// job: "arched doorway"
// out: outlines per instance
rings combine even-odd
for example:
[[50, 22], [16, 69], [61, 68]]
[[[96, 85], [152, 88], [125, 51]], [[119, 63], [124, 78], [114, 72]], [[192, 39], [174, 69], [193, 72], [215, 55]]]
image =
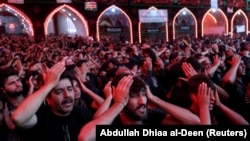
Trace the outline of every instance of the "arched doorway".
[[26, 34], [32, 38], [33, 38], [34, 34], [33, 25], [30, 19], [20, 10], [14, 7], [7, 4], [1, 4], [0, 7], [0, 33], [3, 34]]
[[[146, 21], [142, 22], [140, 20], [139, 25], [139, 42], [154, 42], [158, 40], [164, 41], [168, 41], [168, 22], [166, 21], [161, 21], [153, 20], [155, 21], [147, 22], [149, 21], [145, 22]], [[156, 12], [159, 11], [156, 7], [153, 6], [144, 11], [144, 14], [148, 16], [149, 15], [153, 16], [151, 17], [158, 16], [163, 16], [159, 14], [162, 12]], [[142, 14], [143, 16], [143, 13]]]
[[231, 22], [231, 36], [235, 35], [233, 34], [238, 34], [247, 35], [248, 33], [248, 19], [245, 13], [240, 9], [239, 10], [238, 9], [232, 17]]
[[127, 42], [133, 43], [132, 23], [131, 22], [130, 18], [128, 16], [123, 10], [118, 7], [114, 5], [112, 5], [106, 9], [102, 12], [98, 18], [96, 27], [97, 29], [97, 39], [98, 41], [103, 40], [107, 40], [111, 41], [115, 43], [120, 42], [124, 42], [129, 41]]
[[173, 20], [173, 39], [175, 39], [181, 36], [186, 35], [191, 35], [189, 36], [193, 37], [197, 38], [197, 22], [196, 18], [192, 12], [188, 9], [187, 8], [183, 8], [176, 14]]
[[84, 17], [75, 9], [65, 4], [60, 6], [51, 12], [47, 17], [45, 21], [44, 26], [45, 36], [49, 35], [50, 34], [55, 34], [59, 35], [61, 34], [65, 34], [69, 36], [76, 36], [74, 35], [82, 36], [84, 37], [89, 36], [89, 31], [88, 24]]
[[202, 22], [202, 37], [206, 35], [228, 35], [228, 20], [226, 16], [222, 10], [220, 9], [214, 9], [210, 8], [205, 14], [203, 17]]

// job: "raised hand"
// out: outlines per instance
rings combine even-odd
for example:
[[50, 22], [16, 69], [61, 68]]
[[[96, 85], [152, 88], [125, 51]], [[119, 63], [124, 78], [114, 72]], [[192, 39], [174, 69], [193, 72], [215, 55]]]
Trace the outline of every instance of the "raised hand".
[[156, 66], [157, 64], [160, 68], [164, 68], [164, 64], [162, 59], [159, 57], [157, 57], [156, 60]]
[[146, 95], [149, 100], [151, 100], [153, 97], [154, 96], [151, 91], [149, 86], [147, 84], [146, 87]]
[[45, 84], [51, 84], [56, 85], [59, 80], [60, 77], [63, 72], [64, 72], [65, 68], [65, 61], [63, 58], [63, 60], [57, 63], [49, 69], [48, 69], [47, 73], [43, 73], [43, 79]]
[[106, 98], [110, 96], [112, 96], [112, 92], [111, 83], [113, 81], [108, 81], [105, 86], [103, 90], [104, 94]]
[[48, 65], [47, 67], [46, 63], [42, 63], [42, 72], [47, 73], [48, 69]]
[[221, 104], [221, 102], [217, 91], [215, 91], [215, 106], [219, 107]]
[[197, 74], [197, 73], [194, 69], [190, 63], [184, 62], [182, 65], [182, 69], [185, 74], [186, 78], [188, 79], [193, 76]]
[[4, 118], [4, 120], [9, 129], [15, 129], [16, 126], [15, 125], [10, 116], [10, 113], [6, 102], [5, 105], [3, 112]]
[[34, 85], [32, 81], [33, 77], [34, 76], [30, 76], [29, 79], [28, 83], [29, 87], [28, 96], [32, 94], [34, 91]]
[[80, 79], [77, 80], [81, 79], [79, 80], [84, 83], [85, 81], [86, 83], [86, 78], [85, 80], [86, 76], [86, 73], [81, 72], [81, 70], [77, 67], [74, 68], [75, 74], [75, 76]]
[[219, 56], [219, 54], [218, 56], [217, 54], [213, 56], [213, 61], [214, 65], [219, 66], [221, 62], [221, 60]]
[[115, 102], [119, 102], [123, 104], [125, 106], [127, 104], [129, 97], [129, 91], [131, 86], [133, 82], [133, 76], [129, 75], [128, 76], [124, 76], [119, 82], [117, 86], [118, 87], [113, 87], [112, 90], [113, 94], [113, 98]]
[[200, 84], [198, 90], [197, 98], [197, 102], [200, 107], [204, 107], [208, 109], [209, 107], [211, 92], [211, 88], [208, 87], [206, 83], [205, 84], [204, 82]]
[[235, 55], [232, 57], [232, 61], [230, 62], [232, 66], [238, 66], [239, 65], [241, 60], [241, 56], [239, 55]]
[[203, 83], [200, 84], [198, 89], [198, 93], [196, 97], [196, 101], [199, 106], [199, 115], [201, 124], [207, 124], [205, 125], [211, 124], [210, 111], [210, 100], [211, 92], [211, 88], [208, 87], [207, 84], [203, 82]]

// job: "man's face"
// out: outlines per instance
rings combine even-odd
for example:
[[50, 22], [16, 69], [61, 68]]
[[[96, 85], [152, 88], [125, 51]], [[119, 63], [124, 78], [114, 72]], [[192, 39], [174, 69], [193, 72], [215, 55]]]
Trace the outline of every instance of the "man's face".
[[[210, 111], [212, 111], [214, 107], [215, 101], [215, 90], [211, 90], [210, 96], [209, 103], [208, 107]], [[199, 98], [198, 97], [196, 93], [195, 95], [195, 103], [199, 104], [198, 103]]]
[[71, 81], [67, 78], [63, 78], [65, 79], [61, 79], [51, 92], [49, 96], [47, 96], [47, 101], [51, 108], [53, 113], [60, 116], [65, 116], [69, 114], [72, 111], [74, 103], [74, 92], [73, 87]]
[[75, 64], [74, 63], [72, 59], [70, 58], [69, 58], [65, 60], [65, 64], [66, 66], [71, 65]]
[[79, 83], [78, 84], [77, 80], [73, 80], [74, 96], [75, 99], [79, 99], [81, 96], [81, 91]]
[[246, 67], [243, 61], [241, 60], [240, 64], [237, 71], [237, 75], [240, 76], [244, 76], [246, 73]]
[[83, 62], [79, 68], [82, 72], [90, 72], [90, 69], [86, 61], [84, 64]]
[[130, 94], [128, 103], [125, 108], [124, 111], [127, 115], [128, 116], [132, 119], [136, 120], [136, 121], [145, 119], [147, 116], [147, 103], [146, 90], [144, 89], [142, 90], [138, 93], [131, 92]]
[[209, 110], [212, 111], [214, 107], [215, 103], [215, 91], [217, 90], [211, 90], [210, 99], [209, 106]]
[[119, 63], [123, 63], [123, 59], [122, 55], [118, 55], [116, 58]]
[[7, 95], [5, 96], [14, 97], [20, 96], [23, 92], [23, 86], [21, 81], [19, 77], [20, 76], [14, 75], [10, 76], [9, 76], [5, 82], [3, 88], [3, 92]]
[[35, 64], [31, 66], [30, 65], [29, 71], [38, 71], [36, 72], [42, 73], [42, 64], [41, 63], [37, 63]]

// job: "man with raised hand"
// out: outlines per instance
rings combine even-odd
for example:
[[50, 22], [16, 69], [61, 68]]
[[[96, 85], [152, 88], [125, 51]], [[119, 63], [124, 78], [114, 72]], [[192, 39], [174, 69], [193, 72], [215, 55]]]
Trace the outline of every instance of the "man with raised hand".
[[[179, 124], [199, 124], [200, 122], [199, 117], [194, 114], [188, 110], [183, 108], [167, 102], [159, 98], [151, 93], [149, 88], [143, 80], [137, 76], [134, 76], [126, 74], [121, 74], [115, 77], [112, 83], [113, 87], [113, 102], [111, 106], [106, 111], [104, 110], [102, 114], [98, 113], [100, 114], [95, 119], [88, 123], [82, 128], [78, 137], [78, 141], [91, 141], [96, 139], [96, 125], [108, 125], [112, 124], [119, 125], [163, 125], [170, 124], [174, 125]], [[103, 103], [107, 104], [106, 102]], [[149, 103], [151, 106], [150, 108]]]
[[[31, 134], [27, 135], [27, 139], [32, 140], [45, 141], [76, 141], [80, 130], [83, 125], [92, 119], [92, 116], [89, 110], [83, 107], [74, 107], [74, 93], [71, 76], [63, 73], [65, 69], [65, 57], [62, 60], [50, 68], [47, 73], [44, 77], [44, 85], [39, 89], [22, 102], [15, 111], [11, 115], [13, 120], [19, 128], [25, 128], [30, 130]], [[46, 104], [43, 102], [46, 101]]]

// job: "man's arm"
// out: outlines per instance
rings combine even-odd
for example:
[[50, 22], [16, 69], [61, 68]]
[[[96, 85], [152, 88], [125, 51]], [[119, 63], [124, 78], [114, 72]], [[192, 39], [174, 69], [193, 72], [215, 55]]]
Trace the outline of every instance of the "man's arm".
[[215, 104], [218, 108], [218, 109], [222, 111], [222, 113], [233, 123], [231, 124], [242, 125], [249, 125], [248, 121], [242, 116], [238, 113], [228, 107], [222, 103], [221, 103], [217, 92], [216, 91], [215, 98]]
[[[156, 106], [160, 108], [164, 111], [168, 113], [175, 119], [176, 119], [182, 123], [180, 124], [200, 124], [200, 120], [199, 117], [190, 111], [186, 109], [173, 104], [167, 102], [152, 94], [148, 86], [147, 87], [147, 97], [149, 101], [150, 102]], [[168, 120], [163, 119], [165, 120], [163, 121], [167, 121], [163, 124], [168, 124]], [[169, 116], [166, 116], [166, 118], [169, 118]]]
[[208, 87], [206, 83], [204, 83], [204, 82], [200, 84], [198, 90], [197, 99], [199, 110], [200, 123], [203, 125], [211, 125], [211, 119], [209, 107], [210, 100], [211, 88]]
[[111, 82], [113, 81], [108, 81], [103, 90], [105, 97], [106, 97], [104, 101], [99, 107], [96, 112], [95, 111], [94, 118], [95, 118], [99, 116], [103, 113], [109, 109], [111, 103], [113, 98], [112, 93]]
[[233, 84], [235, 81], [237, 73], [237, 70], [240, 64], [241, 58], [239, 55], [234, 55], [231, 62], [231, 67], [226, 73], [223, 77], [222, 79], [222, 83], [224, 84], [228, 83]]
[[116, 88], [114, 88], [113, 92], [114, 104], [105, 112], [101, 115], [95, 119], [91, 121], [84, 126], [82, 128], [78, 137], [78, 141], [95, 141], [96, 139], [96, 125], [108, 125], [112, 123], [113, 121], [119, 114], [123, 109], [126, 104], [127, 104], [128, 100], [130, 86], [132, 85], [133, 80], [132, 76], [124, 76], [119, 82]]
[[94, 101], [96, 103], [98, 107], [104, 102], [104, 99], [102, 97], [95, 93], [83, 84], [82, 80], [78, 77], [76, 76], [77, 79], [79, 83], [81, 90], [91, 97], [93, 99], [93, 103]]

